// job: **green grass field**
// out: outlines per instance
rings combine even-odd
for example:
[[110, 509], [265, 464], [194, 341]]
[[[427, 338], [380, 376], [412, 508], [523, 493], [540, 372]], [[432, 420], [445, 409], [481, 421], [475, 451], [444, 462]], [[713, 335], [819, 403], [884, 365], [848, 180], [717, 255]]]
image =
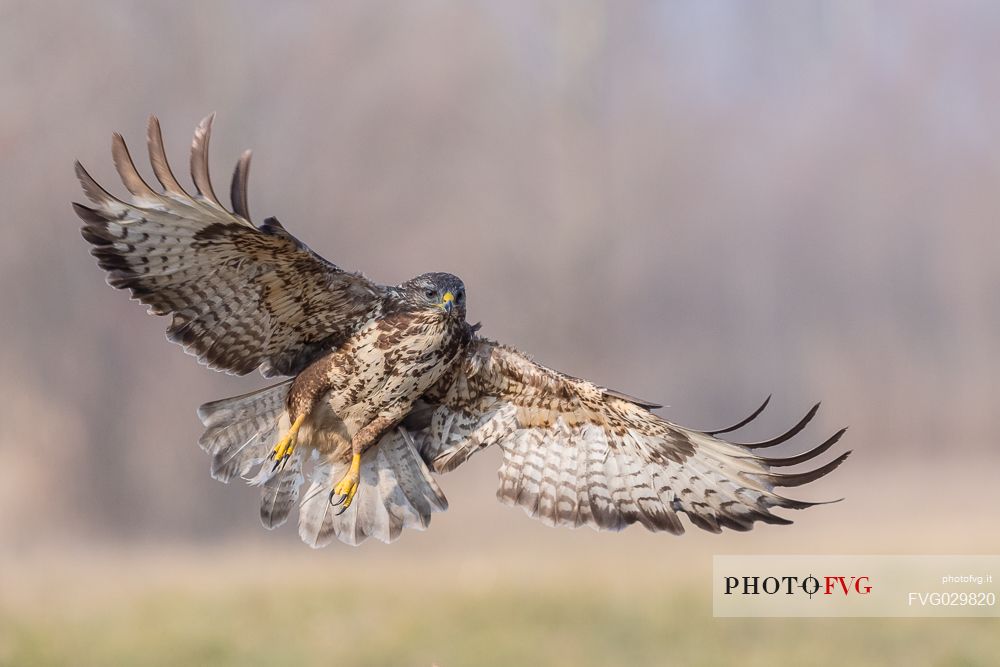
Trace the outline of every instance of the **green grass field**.
[[318, 558], [276, 553], [270, 558], [248, 557], [235, 550], [200, 553], [123, 556], [92, 564], [50, 569], [48, 576], [42, 563], [26, 568], [24, 577], [6, 567], [0, 599], [0, 664], [11, 665], [348, 665], [700, 665], [996, 665], [1000, 659], [1000, 623], [995, 619], [974, 620], [762, 619], [713, 619], [704, 572], [685, 580], [679, 569], [649, 572], [649, 563], [639, 563], [635, 571], [619, 572], [602, 569], [600, 560], [561, 562], [549, 559], [537, 566], [502, 558], [471, 563], [420, 560], [395, 561], [380, 555]]

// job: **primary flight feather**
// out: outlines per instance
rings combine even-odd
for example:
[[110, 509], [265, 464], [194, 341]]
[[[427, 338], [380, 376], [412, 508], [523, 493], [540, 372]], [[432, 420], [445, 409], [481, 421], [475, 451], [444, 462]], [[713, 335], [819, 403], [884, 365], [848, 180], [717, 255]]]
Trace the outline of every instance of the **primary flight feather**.
[[461, 279], [446, 273], [427, 273], [397, 286], [382, 286], [322, 259], [271, 217], [259, 226], [251, 223], [246, 194], [250, 152], [240, 157], [231, 184], [232, 211], [221, 205], [209, 179], [208, 152], [213, 116], [196, 128], [191, 155], [192, 195], [182, 188], [167, 163], [158, 120], [150, 118], [147, 138], [151, 164], [162, 193], [141, 178], [120, 135], [113, 135], [112, 158], [131, 199], [127, 202], [108, 194], [77, 162], [76, 173], [92, 206], [73, 204], [84, 223], [82, 233], [113, 287], [127, 289], [154, 314], [172, 317], [166, 335], [209, 367], [241, 375], [257, 369], [266, 377], [291, 376], [280, 383], [248, 394], [202, 405], [198, 413], [206, 428], [199, 444], [212, 455], [212, 476], [226, 482], [238, 475], [262, 488], [260, 519], [270, 529], [283, 523], [298, 503], [300, 536], [308, 544], [321, 547], [335, 538], [354, 545], [369, 537], [392, 542], [405, 527], [425, 528], [433, 512], [446, 510], [447, 502], [433, 475], [451, 470], [481, 449], [495, 444], [502, 452], [498, 498], [547, 523], [615, 530], [637, 522], [652, 530], [684, 532], [679, 513], [701, 528], [749, 530], [755, 522], [790, 523], [770, 510], [776, 507], [799, 509], [815, 504], [782, 497], [773, 489], [807, 484], [837, 467], [850, 452], [806, 473], [776, 473], [772, 469], [810, 461], [836, 444], [844, 429], [808, 452], [786, 458], [761, 457], [755, 450], [780, 444], [798, 433], [815, 413], [815, 408], [788, 433], [762, 443], [736, 444], [718, 437], [748, 424], [764, 407], [731, 428], [708, 432], [677, 426], [650, 411], [659, 406], [542, 366], [516, 350], [481, 337], [466, 320], [466, 291]]

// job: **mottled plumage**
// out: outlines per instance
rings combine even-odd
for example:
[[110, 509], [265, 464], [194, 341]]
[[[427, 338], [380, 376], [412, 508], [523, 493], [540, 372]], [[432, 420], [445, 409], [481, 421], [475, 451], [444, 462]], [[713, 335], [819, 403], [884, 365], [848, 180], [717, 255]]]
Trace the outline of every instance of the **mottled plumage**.
[[337, 538], [354, 545], [369, 537], [392, 542], [405, 527], [422, 528], [448, 504], [432, 474], [450, 471], [481, 449], [495, 444], [503, 453], [498, 498], [550, 524], [617, 530], [636, 522], [650, 529], [682, 533], [681, 513], [700, 528], [749, 530], [755, 522], [790, 523], [770, 510], [812, 505], [780, 496], [773, 489], [805, 484], [835, 469], [848, 453], [805, 473], [780, 474], [772, 469], [803, 463], [824, 453], [842, 436], [843, 429], [813, 450], [784, 459], [759, 456], [756, 450], [782, 443], [800, 431], [816, 410], [785, 435], [763, 443], [735, 444], [718, 437], [745, 425], [765, 407], [732, 428], [708, 433], [678, 426], [652, 413], [656, 405], [541, 366], [518, 351], [483, 338], [465, 320], [465, 285], [449, 273], [424, 274], [395, 287], [378, 285], [359, 274], [346, 272], [315, 254], [272, 217], [258, 227], [250, 221], [246, 192], [250, 152], [240, 157], [231, 185], [232, 212], [216, 198], [207, 172], [211, 116], [197, 128], [190, 156], [194, 195], [182, 188], [167, 165], [158, 121], [150, 119], [148, 137], [151, 166], [164, 192], [155, 191], [139, 175], [119, 134], [113, 135], [113, 160], [131, 197], [127, 203], [104, 191], [77, 162], [77, 174], [93, 207], [73, 204], [84, 223], [83, 234], [113, 287], [126, 288], [154, 314], [172, 316], [166, 335], [211, 368], [243, 375], [258, 368], [264, 376], [294, 376], [266, 389], [203, 405], [198, 412], [206, 428], [199, 444], [212, 455], [212, 476], [226, 482], [238, 475], [262, 488], [260, 519], [270, 529], [283, 523], [298, 503], [300, 537], [315, 547]]

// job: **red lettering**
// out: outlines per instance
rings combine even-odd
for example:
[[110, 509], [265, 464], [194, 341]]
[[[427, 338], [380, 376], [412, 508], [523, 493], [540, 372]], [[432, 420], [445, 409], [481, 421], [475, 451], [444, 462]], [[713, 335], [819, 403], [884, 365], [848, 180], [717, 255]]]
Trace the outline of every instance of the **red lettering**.
[[846, 585], [844, 581], [844, 577], [840, 576], [841, 577], [825, 576], [825, 588], [824, 595], [832, 595], [838, 582], [840, 583], [841, 587], [846, 589]]

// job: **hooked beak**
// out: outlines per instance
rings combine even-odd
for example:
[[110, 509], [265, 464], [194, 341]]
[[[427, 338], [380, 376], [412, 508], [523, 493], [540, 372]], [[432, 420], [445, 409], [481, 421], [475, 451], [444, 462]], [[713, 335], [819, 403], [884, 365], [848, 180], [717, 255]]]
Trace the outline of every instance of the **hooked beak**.
[[441, 300], [440, 307], [450, 314], [452, 310], [454, 303], [454, 296], [452, 292], [448, 291], [443, 295]]

